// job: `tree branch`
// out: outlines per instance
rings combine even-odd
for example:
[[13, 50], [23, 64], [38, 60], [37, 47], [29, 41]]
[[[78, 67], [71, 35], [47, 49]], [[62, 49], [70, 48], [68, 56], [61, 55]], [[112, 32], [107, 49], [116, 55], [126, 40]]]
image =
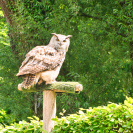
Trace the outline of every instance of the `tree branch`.
[[10, 15], [11, 15], [11, 11], [9, 10], [8, 5], [6, 0], [0, 0], [0, 6], [3, 12], [4, 16], [6, 20], [9, 25], [12, 25], [12, 21]]
[[81, 16], [91, 18], [97, 19], [98, 20], [102, 20], [102, 18], [94, 16], [89, 15], [84, 13], [80, 14], [82, 15], [78, 15]]

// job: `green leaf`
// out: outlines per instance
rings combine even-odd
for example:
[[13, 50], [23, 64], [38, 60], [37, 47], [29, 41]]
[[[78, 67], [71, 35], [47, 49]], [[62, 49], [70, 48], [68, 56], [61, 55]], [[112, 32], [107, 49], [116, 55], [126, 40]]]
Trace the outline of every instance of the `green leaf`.
[[119, 132], [123, 132], [124, 129], [123, 128], [119, 128]]

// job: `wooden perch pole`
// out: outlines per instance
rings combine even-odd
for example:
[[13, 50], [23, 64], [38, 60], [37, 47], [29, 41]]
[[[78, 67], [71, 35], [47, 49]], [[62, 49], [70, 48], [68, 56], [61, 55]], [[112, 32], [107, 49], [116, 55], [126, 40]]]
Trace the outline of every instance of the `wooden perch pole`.
[[54, 121], [50, 120], [53, 118], [55, 118], [56, 114], [56, 93], [54, 91], [50, 90], [44, 90], [43, 93], [43, 128], [49, 133], [51, 132], [54, 127]]
[[72, 93], [79, 92], [83, 90], [83, 86], [77, 82], [55, 82], [55, 83], [47, 85], [44, 85], [43, 88], [40, 86], [33, 87], [29, 89], [27, 89], [21, 88], [21, 84], [18, 85], [18, 90], [25, 92], [35, 92], [40, 91], [41, 88], [43, 92], [43, 128], [49, 133], [51, 132], [54, 127], [54, 122], [50, 119], [55, 118], [56, 114], [56, 92], [67, 93]]
[[39, 89], [46, 90], [52, 90], [56, 92], [72, 93], [79, 92], [83, 90], [83, 86], [77, 82], [55, 82], [55, 83], [42, 86], [44, 87], [42, 88], [41, 89], [41, 85], [33, 87], [29, 89], [22, 88], [20, 83], [18, 86], [18, 90], [20, 91], [27, 92], [36, 92], [41, 90]]

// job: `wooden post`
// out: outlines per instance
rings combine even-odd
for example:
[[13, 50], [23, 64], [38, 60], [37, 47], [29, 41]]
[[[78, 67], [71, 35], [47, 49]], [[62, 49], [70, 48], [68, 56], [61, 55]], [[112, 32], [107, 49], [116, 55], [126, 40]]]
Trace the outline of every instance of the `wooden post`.
[[43, 128], [49, 133], [51, 132], [54, 127], [54, 121], [50, 120], [53, 118], [55, 118], [56, 112], [56, 93], [54, 91], [50, 90], [44, 90], [43, 93]]
[[[75, 93], [79, 92], [83, 90], [83, 86], [77, 82], [55, 82], [55, 83], [47, 85], [44, 85], [43, 89], [42, 87], [43, 93], [43, 126], [44, 130], [45, 130], [49, 133], [51, 132], [54, 127], [54, 121], [50, 120], [53, 118], [55, 118], [56, 114], [56, 92], [67, 93]], [[20, 87], [23, 85], [19, 84], [18, 86], [18, 90], [20, 91], [27, 92], [36, 92], [40, 91], [40, 87], [39, 86], [33, 87], [29, 89], [27, 89]]]

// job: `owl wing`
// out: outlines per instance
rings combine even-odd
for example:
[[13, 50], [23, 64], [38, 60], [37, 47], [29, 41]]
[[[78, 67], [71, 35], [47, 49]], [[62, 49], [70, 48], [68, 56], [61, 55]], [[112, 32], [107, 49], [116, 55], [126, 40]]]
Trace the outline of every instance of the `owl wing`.
[[65, 58], [65, 53], [63, 52], [57, 52], [54, 48], [46, 46], [38, 46], [34, 48], [26, 55], [26, 56], [25, 60], [21, 63], [23, 64], [21, 65], [18, 73], [17, 76], [20, 76], [28, 74], [36, 74], [36, 73], [48, 70], [52, 70], [56, 68], [58, 66], [62, 64]]

